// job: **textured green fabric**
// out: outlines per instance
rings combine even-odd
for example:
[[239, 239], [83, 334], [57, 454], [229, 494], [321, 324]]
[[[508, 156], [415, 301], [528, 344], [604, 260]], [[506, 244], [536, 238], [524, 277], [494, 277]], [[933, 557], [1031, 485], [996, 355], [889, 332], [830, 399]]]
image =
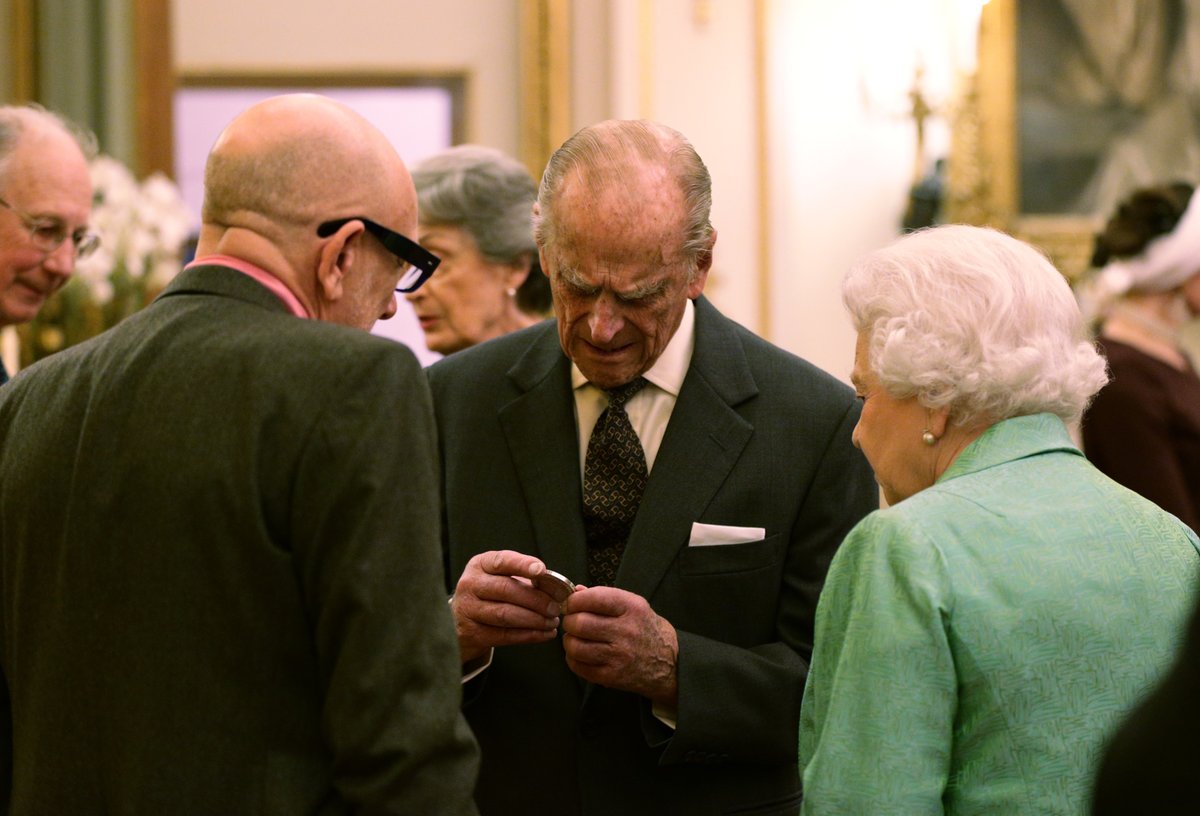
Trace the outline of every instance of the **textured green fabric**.
[[1059, 418], [1045, 414], [1001, 421], [971, 444], [933, 486], [892, 507], [872, 513], [851, 532], [835, 558], [818, 607], [815, 649], [801, 713], [800, 753], [807, 814], [1059, 814], [1083, 812], [1104, 738], [1167, 666], [1180, 637], [1200, 568], [1195, 535], [1173, 517], [1099, 473], [1075, 448]]

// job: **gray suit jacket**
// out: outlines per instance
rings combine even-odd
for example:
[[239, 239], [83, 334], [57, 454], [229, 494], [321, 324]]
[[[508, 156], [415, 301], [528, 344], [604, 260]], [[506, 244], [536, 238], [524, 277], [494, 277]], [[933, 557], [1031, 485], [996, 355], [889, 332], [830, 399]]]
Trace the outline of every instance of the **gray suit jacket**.
[[[833, 552], [848, 530], [879, 502], [869, 465], [849, 440], [859, 409], [848, 386], [728, 321], [703, 298], [696, 302], [695, 353], [655, 462], [615, 584], [646, 598], [679, 631], [679, 729], [673, 733], [653, 717], [644, 698], [583, 683], [567, 669], [560, 642], [496, 649], [493, 665], [468, 687], [465, 711], [484, 752], [477, 799], [484, 814], [793, 813], [798, 807], [797, 757], [799, 705], [811, 652], [815, 603]], [[568, 361], [560, 349], [554, 322], [548, 322], [453, 355], [430, 368], [443, 465], [447, 576], [454, 583], [472, 554], [510, 548], [540, 557], [550, 568], [582, 581], [586, 573], [578, 445]], [[692, 522], [766, 528], [765, 540], [737, 545], [688, 547]]]
[[274, 295], [240, 272], [212, 266], [186, 270], [153, 305], [99, 337], [24, 370], [0, 392], [0, 560], [3, 688], [0, 692], [0, 810], [24, 814], [468, 814], [477, 758], [462, 714], [457, 649], [446, 607], [439, 556], [434, 428], [425, 378], [408, 350], [362, 332], [291, 316]]

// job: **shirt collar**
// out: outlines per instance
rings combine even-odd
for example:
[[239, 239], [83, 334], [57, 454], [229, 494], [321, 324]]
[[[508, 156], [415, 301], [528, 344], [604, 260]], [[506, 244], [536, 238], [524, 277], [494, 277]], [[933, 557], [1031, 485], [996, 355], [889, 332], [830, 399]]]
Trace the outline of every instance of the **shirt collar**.
[[209, 254], [195, 259], [184, 268], [202, 265], [218, 265], [234, 269], [250, 277], [262, 285], [278, 297], [293, 315], [303, 318], [310, 318], [308, 311], [296, 296], [282, 281], [262, 268], [241, 259], [221, 254]]
[[[647, 381], [677, 398], [687, 373], [694, 350], [695, 320], [695, 311], [693, 300], [686, 300], [684, 313], [679, 326], [662, 353], [651, 368], [643, 374]], [[577, 389], [590, 383], [585, 376], [573, 362], [571, 368], [572, 388]]]

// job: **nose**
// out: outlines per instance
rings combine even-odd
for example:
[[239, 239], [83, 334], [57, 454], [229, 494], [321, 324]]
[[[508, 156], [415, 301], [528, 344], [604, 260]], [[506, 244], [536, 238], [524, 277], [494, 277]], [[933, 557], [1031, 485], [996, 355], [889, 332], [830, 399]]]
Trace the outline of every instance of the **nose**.
[[410, 303], [417, 303], [424, 295], [421, 288], [412, 292], [403, 293], [406, 300]]
[[65, 279], [73, 273], [76, 260], [76, 249], [74, 244], [69, 238], [47, 255], [42, 265], [46, 271]]
[[392, 318], [396, 313], [398, 309], [397, 300], [394, 293], [388, 300], [386, 308], [381, 314], [379, 318], [381, 320], [387, 320]]
[[852, 432], [852, 443], [854, 447], [861, 450], [860, 433], [861, 417], [856, 424]]
[[610, 342], [622, 329], [624, 324], [618, 310], [607, 297], [602, 296], [597, 300], [588, 320], [592, 343], [601, 344]]

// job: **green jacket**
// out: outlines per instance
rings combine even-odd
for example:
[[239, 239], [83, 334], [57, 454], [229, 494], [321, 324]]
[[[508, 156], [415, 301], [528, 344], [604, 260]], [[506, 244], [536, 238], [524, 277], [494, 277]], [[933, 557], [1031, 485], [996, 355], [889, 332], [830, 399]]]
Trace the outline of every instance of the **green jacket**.
[[1195, 534], [1172, 516], [1104, 476], [1081, 456], [1058, 417], [1044, 414], [1001, 421], [966, 448], [934, 486], [864, 519], [850, 534], [833, 562], [818, 608], [814, 657], [802, 706], [800, 744], [806, 814], [1067, 814], [1084, 812], [1099, 755], [1107, 735], [1168, 666], [1181, 636], [1200, 568]]

